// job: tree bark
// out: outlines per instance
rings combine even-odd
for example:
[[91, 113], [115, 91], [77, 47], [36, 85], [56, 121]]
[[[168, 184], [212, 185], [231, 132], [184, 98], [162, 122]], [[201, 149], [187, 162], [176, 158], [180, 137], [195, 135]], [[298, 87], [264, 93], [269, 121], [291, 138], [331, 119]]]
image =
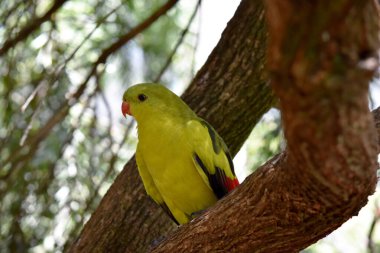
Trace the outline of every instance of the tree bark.
[[[232, 154], [236, 154], [254, 126], [265, 112], [270, 108], [274, 101], [274, 97], [267, 83], [267, 77], [264, 70], [267, 34], [264, 25], [264, 17], [262, 1], [243, 0], [237, 11], [224, 32], [220, 41], [183, 96], [184, 100], [202, 117], [212, 124], [224, 139], [229, 147]], [[124, 168], [111, 187], [69, 251], [74, 252], [146, 252], [153, 240], [174, 230], [176, 227], [156, 204], [148, 198], [138, 175], [134, 158], [124, 166]]]
[[272, 87], [279, 98], [288, 149], [269, 161], [246, 180], [242, 185], [204, 214], [189, 224], [181, 227], [152, 251], [157, 252], [298, 252], [334, 230], [359, 211], [366, 204], [368, 196], [373, 193], [376, 185], [377, 153], [377, 139], [373, 119], [368, 109], [368, 84], [377, 66], [369, 63], [374, 60], [378, 46], [377, 12], [373, 1], [325, 1], [303, 2], [292, 0], [266, 0], [266, 9], [270, 40], [268, 56]]
[[380, 151], [380, 107], [378, 107], [378, 108], [372, 111], [373, 116], [375, 123], [375, 127], [377, 131], [377, 136], [378, 150], [377, 152], [379, 155]]

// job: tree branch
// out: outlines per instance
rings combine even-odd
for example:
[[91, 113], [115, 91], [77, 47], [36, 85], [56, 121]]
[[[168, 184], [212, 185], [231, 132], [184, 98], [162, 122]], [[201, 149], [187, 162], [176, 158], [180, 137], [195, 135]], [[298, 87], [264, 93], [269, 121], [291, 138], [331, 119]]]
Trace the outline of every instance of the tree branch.
[[376, 251], [376, 244], [373, 239], [375, 228], [380, 218], [380, 211], [378, 203], [376, 203], [373, 220], [372, 220], [368, 234], [367, 239], [368, 237], [367, 248], [369, 253], [375, 253]]
[[378, 144], [378, 153], [380, 153], [380, 107], [378, 107], [378, 108], [372, 111], [373, 116], [375, 123], [375, 127], [377, 131], [377, 136], [378, 136], [377, 140]]
[[377, 163], [376, 138], [373, 121], [368, 109], [368, 84], [376, 68], [361, 68], [359, 63], [363, 60], [361, 52], [370, 53], [365, 57], [375, 57], [378, 46], [378, 30], [375, 9], [372, 2], [327, 1], [301, 4], [297, 1], [266, 0], [270, 41], [268, 53], [273, 88], [280, 99], [281, 108], [288, 147], [286, 151], [270, 160], [253, 174], [238, 188], [203, 215], [187, 225], [181, 227], [163, 243], [152, 251], [156, 252], [297, 252], [323, 237], [338, 227], [352, 216], [357, 214], [375, 188]]
[[41, 26], [41, 24], [51, 19], [51, 16], [68, 0], [56, 0], [50, 9], [42, 16], [35, 19], [31, 21], [14, 36], [5, 41], [0, 49], [0, 57], [8, 52], [8, 50], [15, 46], [18, 43], [26, 38], [33, 32]]
[[116, 51], [137, 35], [143, 31], [156, 21], [158, 18], [167, 13], [167, 11], [171, 9], [178, 1], [179, 0], [169, 0], [144, 21], [122, 36], [118, 38], [118, 40], [110, 46], [108, 48], [104, 49], [100, 56], [96, 62], [97, 63], [104, 63], [108, 56]]

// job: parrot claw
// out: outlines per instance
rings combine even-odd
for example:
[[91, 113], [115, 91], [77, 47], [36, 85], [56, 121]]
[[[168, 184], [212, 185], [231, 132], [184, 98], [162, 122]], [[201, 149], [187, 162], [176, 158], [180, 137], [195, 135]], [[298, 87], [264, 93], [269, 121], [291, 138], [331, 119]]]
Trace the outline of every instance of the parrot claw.
[[194, 219], [204, 214], [207, 210], [208, 209], [202, 209], [204, 210], [197, 211], [192, 213], [191, 215], [192, 219]]
[[166, 236], [159, 236], [158, 238], [154, 239], [151, 243], [150, 248], [151, 250], [157, 246], [166, 239]]

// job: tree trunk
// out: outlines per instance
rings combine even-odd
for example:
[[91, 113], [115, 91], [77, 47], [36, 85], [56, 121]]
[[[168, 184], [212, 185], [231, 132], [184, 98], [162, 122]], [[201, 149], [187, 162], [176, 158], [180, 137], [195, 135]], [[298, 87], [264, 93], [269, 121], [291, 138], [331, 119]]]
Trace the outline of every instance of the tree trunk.
[[[233, 155], [237, 153], [254, 126], [264, 113], [270, 108], [274, 101], [274, 97], [267, 83], [267, 79], [264, 69], [267, 33], [264, 24], [263, 3], [259, 0], [243, 0], [237, 11], [224, 32], [220, 41], [201, 70], [197, 74], [192, 83], [183, 96], [184, 100], [202, 117], [212, 124], [227, 143]], [[176, 227], [156, 204], [148, 198], [138, 175], [134, 158], [125, 166], [85, 226], [80, 235], [71, 247], [69, 252], [146, 252], [153, 240], [174, 230]]]
[[203, 215], [189, 224], [182, 226], [166, 240], [152, 251], [157, 252], [298, 252], [334, 230], [359, 211], [366, 204], [368, 196], [373, 193], [376, 185], [377, 153], [377, 139], [372, 116], [368, 109], [368, 84], [377, 66], [370, 63], [375, 60], [378, 43], [377, 13], [373, 1], [316, 1], [266, 0], [266, 9], [270, 39], [268, 59], [273, 89], [280, 100], [287, 145], [286, 151], [270, 160], [253, 174], [238, 188]]

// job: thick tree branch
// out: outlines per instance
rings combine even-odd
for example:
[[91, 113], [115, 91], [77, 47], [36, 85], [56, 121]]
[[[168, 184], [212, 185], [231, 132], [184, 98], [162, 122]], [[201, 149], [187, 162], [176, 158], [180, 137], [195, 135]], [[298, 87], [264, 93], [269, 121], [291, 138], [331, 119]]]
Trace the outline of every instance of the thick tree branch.
[[238, 188], [203, 215], [187, 225], [181, 227], [163, 243], [152, 251], [155, 252], [297, 252], [331, 232], [352, 216], [357, 214], [375, 188], [377, 163], [376, 136], [373, 121], [368, 109], [367, 95], [369, 82], [375, 68], [362, 68], [363, 51], [368, 58], [375, 54], [378, 44], [377, 14], [372, 1], [333, 1], [306, 2], [277, 0], [266, 0], [267, 15], [271, 40], [268, 50], [273, 88], [280, 99], [286, 138], [288, 143], [287, 150], [269, 161], [252, 175]]
[[[237, 152], [258, 120], [272, 105], [274, 98], [267, 84], [267, 78], [264, 69], [266, 46], [266, 31], [264, 25], [264, 18], [262, 1], [243, 0], [237, 11], [224, 32], [220, 41], [183, 96], [184, 100], [201, 116], [209, 121], [223, 137], [233, 154]], [[154, 239], [175, 229], [174, 225], [158, 206], [153, 203], [147, 196], [139, 178], [134, 160], [132, 160], [123, 169], [84, 228], [81, 234], [70, 250], [72, 252], [145, 252]]]
[[41, 24], [51, 19], [51, 16], [68, 0], [56, 0], [50, 9], [42, 16], [35, 19], [30, 22], [24, 27], [13, 37], [12, 37], [5, 41], [0, 49], [0, 57], [8, 52], [8, 50], [15, 46], [18, 43], [26, 38], [33, 32], [41, 26]]

